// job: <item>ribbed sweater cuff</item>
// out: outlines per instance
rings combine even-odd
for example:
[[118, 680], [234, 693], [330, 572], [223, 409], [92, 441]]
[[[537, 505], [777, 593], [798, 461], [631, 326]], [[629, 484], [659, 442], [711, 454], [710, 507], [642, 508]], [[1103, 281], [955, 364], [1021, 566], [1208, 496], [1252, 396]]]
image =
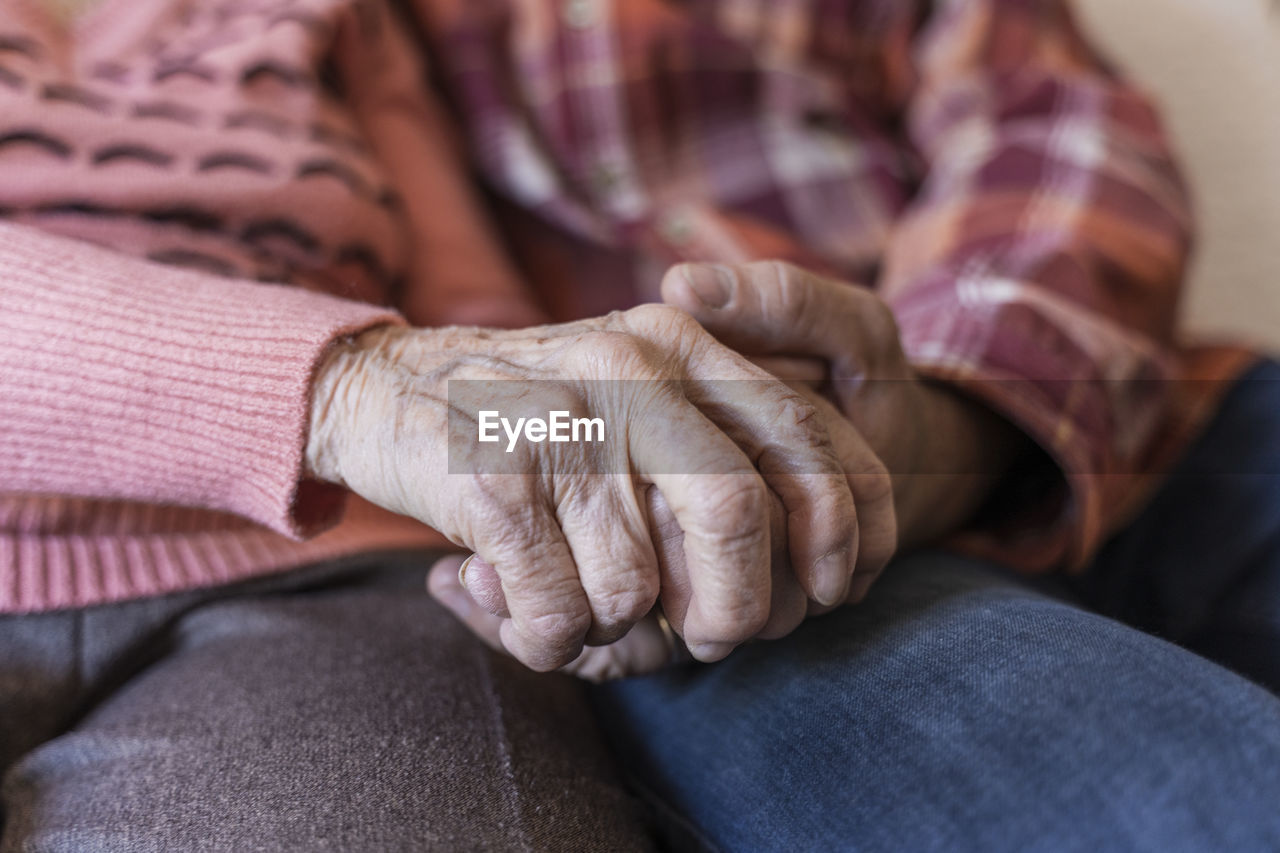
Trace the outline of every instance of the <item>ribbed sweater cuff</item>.
[[163, 266], [16, 226], [0, 224], [0, 479], [10, 491], [168, 503], [234, 512], [295, 538], [310, 535], [337, 520], [342, 491], [303, 477], [311, 379], [321, 355], [333, 340], [378, 324], [403, 322], [393, 311], [283, 286], [227, 279]]

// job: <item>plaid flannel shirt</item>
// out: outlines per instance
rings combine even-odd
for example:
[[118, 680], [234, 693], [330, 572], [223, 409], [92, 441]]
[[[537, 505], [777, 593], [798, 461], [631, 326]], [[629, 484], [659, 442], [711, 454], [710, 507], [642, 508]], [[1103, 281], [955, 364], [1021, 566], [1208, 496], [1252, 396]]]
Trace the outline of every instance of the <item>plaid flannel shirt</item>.
[[876, 289], [895, 311], [908, 357], [922, 375], [956, 384], [1020, 427], [1045, 450], [1062, 474], [1002, 528], [963, 535], [960, 544], [1031, 570], [1080, 565], [1131, 512], [1212, 405], [1212, 390], [1240, 369], [1246, 356], [1236, 349], [1188, 349], [1174, 344], [1175, 308], [1193, 231], [1190, 203], [1149, 99], [1113, 71], [1082, 38], [1061, 0], [472, 0], [413, 0], [442, 90], [458, 111], [478, 170], [500, 198], [514, 252], [554, 313], [565, 319], [654, 299], [661, 272], [672, 262], [781, 258]]

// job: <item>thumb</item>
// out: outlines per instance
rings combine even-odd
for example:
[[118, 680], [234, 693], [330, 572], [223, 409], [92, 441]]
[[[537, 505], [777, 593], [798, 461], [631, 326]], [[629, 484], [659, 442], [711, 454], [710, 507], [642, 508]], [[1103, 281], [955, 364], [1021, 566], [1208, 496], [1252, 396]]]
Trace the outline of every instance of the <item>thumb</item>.
[[684, 264], [671, 268], [663, 279], [661, 291], [664, 301], [690, 313], [721, 342], [745, 354], [756, 356], [801, 356], [833, 362], [833, 367], [861, 365], [876, 361], [887, 332], [897, 336], [889, 309], [866, 288], [827, 279], [785, 263], [771, 261], [732, 266], [713, 264]]
[[463, 558], [459, 556], [446, 556], [437, 562], [428, 573], [427, 586], [429, 593], [480, 639], [494, 650], [507, 653], [499, 635], [503, 618], [487, 611], [477, 604], [458, 578], [458, 571]]
[[[672, 661], [672, 651], [658, 623], [651, 617], [639, 622], [628, 635], [608, 646], [586, 648], [576, 660], [564, 667], [563, 671], [583, 679], [597, 682], [659, 670]], [[483, 642], [495, 651], [510, 655], [501, 641], [500, 629], [504, 619], [477, 603], [468, 587], [473, 586], [472, 571], [468, 569], [466, 586], [459, 578], [459, 570], [465, 559], [460, 555], [449, 555], [437, 561], [428, 573], [427, 583], [428, 591]], [[477, 573], [483, 578], [492, 569], [482, 562]]]

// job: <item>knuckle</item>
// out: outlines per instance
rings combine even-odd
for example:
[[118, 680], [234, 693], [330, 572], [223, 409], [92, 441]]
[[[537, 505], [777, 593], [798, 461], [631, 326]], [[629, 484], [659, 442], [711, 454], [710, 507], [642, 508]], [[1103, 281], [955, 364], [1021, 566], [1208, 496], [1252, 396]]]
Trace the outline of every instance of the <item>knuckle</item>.
[[471, 474], [469, 486], [461, 503], [476, 542], [482, 541], [494, 547], [494, 556], [507, 551], [525, 553], [538, 548], [551, 534], [537, 509], [539, 505], [533, 477], [515, 477], [502, 473], [484, 473]]
[[767, 535], [770, 506], [770, 493], [763, 480], [755, 471], [739, 474], [733, 473], [709, 477], [702, 485], [702, 497], [703, 507], [716, 521], [709, 531], [710, 539], [723, 542], [743, 541], [747, 544], [753, 544]]
[[550, 521], [542, 509], [536, 478], [529, 476], [513, 477], [503, 473], [476, 475], [474, 483], [482, 499], [479, 509], [485, 514], [485, 521], [501, 521], [501, 526], [492, 528], [495, 540], [523, 550], [536, 548], [553, 541], [555, 537]]
[[818, 410], [812, 403], [793, 391], [787, 390], [782, 396], [779, 402], [778, 422], [789, 427], [796, 427], [806, 434], [824, 435]]
[[632, 332], [619, 329], [598, 329], [583, 334], [578, 352], [580, 363], [587, 368], [603, 368], [610, 374], [627, 373], [636, 369], [650, 361], [650, 345]]
[[755, 635], [768, 622], [770, 583], [767, 577], [751, 577], [744, 573], [753, 565], [769, 566], [772, 558], [770, 551], [769, 492], [758, 477], [727, 475], [719, 485], [706, 491], [707, 506], [714, 509], [712, 524], [703, 526], [699, 538], [712, 571], [705, 573], [697, 585], [702, 591], [699, 595], [706, 603], [695, 633], [699, 641], [722, 642], [739, 642]]
[[825, 426], [820, 412], [812, 403], [788, 389], [780, 397], [776, 406], [775, 437], [763, 450], [756, 462], [762, 470], [772, 475], [778, 468], [797, 474], [811, 474], [838, 477], [842, 471], [829, 433]]
[[526, 638], [532, 641], [548, 659], [561, 661], [558, 665], [562, 665], [575, 656], [591, 624], [591, 615], [584, 607], [538, 614], [523, 620], [519, 627]]
[[643, 327], [675, 325], [696, 324], [692, 317], [685, 311], [675, 306], [658, 303], [647, 303], [628, 310], [625, 314], [627, 319]]
[[644, 349], [643, 342], [635, 335], [628, 331], [617, 329], [600, 329], [590, 331], [584, 334], [583, 340], [588, 343], [591, 350], [609, 355], [619, 355], [623, 356], [638, 353]]
[[657, 580], [638, 579], [635, 585], [620, 589], [608, 591], [592, 598], [592, 607], [597, 625], [606, 630], [612, 630], [632, 625], [645, 616], [652, 607], [658, 596]]
[[689, 314], [682, 309], [672, 305], [662, 304], [645, 304], [631, 309], [625, 312], [627, 325], [645, 335], [657, 335], [678, 340], [699, 335], [702, 331], [700, 324]]

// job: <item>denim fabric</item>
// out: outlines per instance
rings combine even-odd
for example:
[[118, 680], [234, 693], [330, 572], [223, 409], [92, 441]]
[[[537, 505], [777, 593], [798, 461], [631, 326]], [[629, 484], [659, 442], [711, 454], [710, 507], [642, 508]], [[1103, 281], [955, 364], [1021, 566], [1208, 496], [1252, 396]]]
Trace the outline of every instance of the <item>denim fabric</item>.
[[0, 619], [0, 761], [4, 762], [2, 851], [301, 851], [635, 851], [652, 849], [641, 809], [617, 778], [578, 682], [565, 676], [538, 676], [483, 647], [426, 595], [422, 582], [433, 555], [403, 552], [341, 561], [247, 584], [76, 611]]
[[1280, 367], [1269, 363], [1254, 370], [1231, 394], [1220, 416], [1140, 519], [1106, 548], [1085, 578], [1071, 584], [1026, 580], [992, 566], [940, 553], [922, 553], [897, 561], [864, 604], [811, 621], [784, 641], [745, 647], [718, 665], [693, 667], [604, 687], [595, 692], [600, 717], [626, 770], [664, 819], [673, 847], [733, 851], [1110, 851], [1280, 850], [1280, 699], [1226, 666], [1280, 689]]
[[[1272, 850], [1280, 841], [1280, 700], [1210, 657], [1276, 689], [1280, 638], [1280, 367], [1268, 363], [1235, 390], [1217, 421], [1141, 518], [1106, 548], [1092, 571], [1077, 582], [1035, 581], [938, 552], [898, 560], [864, 605], [811, 621], [785, 641], [746, 647], [716, 666], [687, 668], [604, 688], [593, 695], [618, 757], [677, 847], [751, 851], [930, 850]], [[373, 555], [241, 585], [79, 611], [0, 619], [0, 766], [4, 773], [2, 851], [317, 850], [631, 850], [651, 846], [636, 805], [619, 786], [576, 683], [535, 675], [486, 651], [424, 596], [420, 582], [430, 554]]]
[[1092, 570], [1075, 584], [1077, 591], [1098, 610], [1208, 656], [1280, 692], [1280, 364], [1268, 361], [1252, 371], [1229, 395], [1221, 412], [1140, 518], [1105, 548]]

